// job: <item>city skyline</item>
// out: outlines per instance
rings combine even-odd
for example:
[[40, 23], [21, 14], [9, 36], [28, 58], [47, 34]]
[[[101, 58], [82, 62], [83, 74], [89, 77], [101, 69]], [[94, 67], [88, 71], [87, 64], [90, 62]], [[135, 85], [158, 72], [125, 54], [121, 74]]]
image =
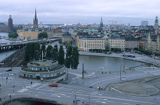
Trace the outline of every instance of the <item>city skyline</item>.
[[155, 16], [158, 16], [159, 12], [160, 9], [158, 5], [160, 1], [156, 0], [152, 0], [152, 3], [148, 0], [136, 0], [132, 1], [126, 0], [91, 0], [84, 1], [76, 0], [46, 0], [33, 1], [31, 0], [24, 1], [18, 0], [7, 0], [3, 1], [0, 1], [0, 21], [6, 21], [9, 15], [13, 15], [14, 23], [18, 24], [21, 23], [32, 23], [32, 22], [34, 15], [34, 11], [36, 7], [37, 9], [38, 16], [40, 23], [49, 23], [53, 24], [62, 23], [66, 24], [79, 23], [99, 23], [100, 19], [100, 17], [103, 17], [104, 23], [108, 24], [112, 21], [117, 21], [117, 23], [122, 24], [127, 24], [129, 23], [134, 25], [139, 24], [143, 20], [147, 20], [151, 24], [155, 23], [154, 22]]

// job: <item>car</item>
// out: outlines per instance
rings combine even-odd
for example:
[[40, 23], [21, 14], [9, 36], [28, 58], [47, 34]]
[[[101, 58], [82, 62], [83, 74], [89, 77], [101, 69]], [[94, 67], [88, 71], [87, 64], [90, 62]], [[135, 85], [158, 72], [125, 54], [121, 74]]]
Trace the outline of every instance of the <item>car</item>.
[[93, 86], [89, 86], [89, 88], [93, 88]]
[[8, 69], [8, 70], [5, 71], [8, 72], [12, 71], [12, 69]]
[[56, 83], [52, 83], [54, 84], [49, 84], [49, 87], [58, 87], [58, 84]]

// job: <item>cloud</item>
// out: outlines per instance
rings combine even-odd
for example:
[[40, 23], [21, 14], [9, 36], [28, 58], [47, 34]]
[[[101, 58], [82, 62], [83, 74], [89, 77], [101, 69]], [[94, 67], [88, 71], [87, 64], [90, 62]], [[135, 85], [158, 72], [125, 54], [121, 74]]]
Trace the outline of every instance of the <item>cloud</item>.
[[[64, 19], [64, 20], [56, 20], [64, 22], [67, 21], [64, 17], [66, 17], [66, 19], [77, 18], [79, 19], [76, 20], [82, 20], [79, 18], [87, 17], [94, 17], [92, 18], [104, 16], [105, 17], [131, 17], [148, 18], [152, 18], [159, 14], [160, 8], [159, 6], [160, 2], [159, 0], [151, 0], [153, 1], [147, 0], [1, 0], [0, 3], [0, 17], [4, 18], [0, 18], [0, 22], [2, 19], [2, 21], [7, 18], [9, 14], [11, 14], [16, 18], [14, 19], [18, 18], [19, 19], [15, 21], [18, 22], [27, 22], [32, 21], [32, 19], [34, 15], [34, 9], [37, 8], [39, 18], [44, 22], [45, 22], [47, 18], [48, 23], [50, 19], [51, 22], [54, 18]], [[28, 18], [29, 19], [24, 19], [24, 18]]]

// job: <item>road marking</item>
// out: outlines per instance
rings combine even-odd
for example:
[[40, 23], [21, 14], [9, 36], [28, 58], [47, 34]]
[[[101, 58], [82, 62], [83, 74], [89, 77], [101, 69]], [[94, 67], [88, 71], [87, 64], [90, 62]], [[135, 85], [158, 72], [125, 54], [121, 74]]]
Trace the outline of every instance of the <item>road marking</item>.
[[23, 89], [22, 89], [16, 92], [22, 93], [27, 91], [29, 90], [25, 88]]
[[111, 90], [118, 91], [116, 92], [123, 93], [121, 91], [115, 88], [111, 87]]
[[[89, 95], [85, 94], [79, 93], [78, 94], [76, 93], [77, 96], [82, 97], [86, 97], [84, 96], [94, 98], [98, 99], [97, 98], [103, 99], [104, 98], [110, 100], [114, 100], [112, 101], [116, 100], [128, 102], [134, 102], [138, 103], [151, 104], [155, 104], [152, 102], [140, 101], [132, 99], [119, 98], [106, 96], [91, 96], [88, 94]], [[46, 90], [40, 89], [40, 91], [49, 92], [53, 92], [56, 94], [54, 95], [62, 93], [60, 94], [66, 94], [67, 97], [67, 95], [71, 95], [75, 94], [68, 91], [69, 92], [62, 92], [62, 90], [52, 91], [54, 90]]]

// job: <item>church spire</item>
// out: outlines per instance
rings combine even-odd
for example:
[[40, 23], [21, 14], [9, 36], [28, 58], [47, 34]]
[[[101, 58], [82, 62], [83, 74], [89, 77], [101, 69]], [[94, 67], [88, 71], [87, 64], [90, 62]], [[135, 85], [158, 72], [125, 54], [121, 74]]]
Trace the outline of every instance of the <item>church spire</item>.
[[33, 28], [38, 28], [38, 21], [37, 12], [35, 8], [35, 15], [33, 21]]
[[37, 12], [35, 8], [35, 19], [37, 19]]
[[155, 31], [155, 34], [158, 35], [159, 29], [159, 23], [158, 16], [156, 16], [154, 27]]
[[99, 27], [99, 32], [101, 32], [102, 34], [103, 30], [103, 20], [101, 16], [100, 26]]
[[101, 16], [100, 28], [101, 27], [103, 27], [103, 20]]

